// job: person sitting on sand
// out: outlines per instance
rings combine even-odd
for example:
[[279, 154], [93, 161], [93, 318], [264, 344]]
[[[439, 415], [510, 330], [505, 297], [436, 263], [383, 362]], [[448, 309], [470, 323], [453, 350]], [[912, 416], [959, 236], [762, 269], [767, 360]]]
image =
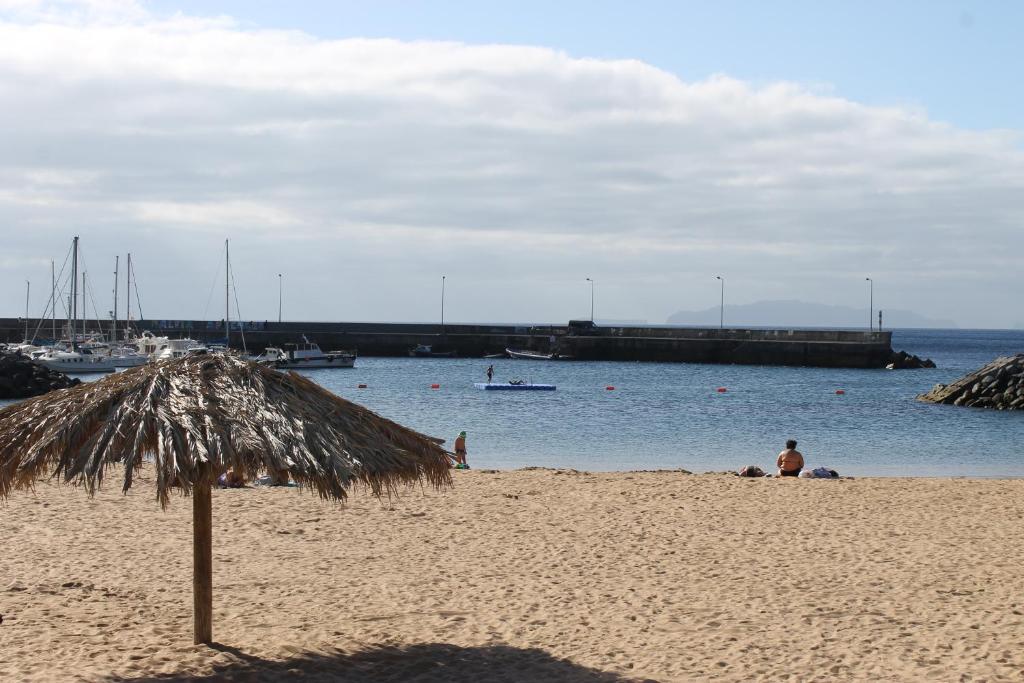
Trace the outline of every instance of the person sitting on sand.
[[270, 475], [270, 486], [290, 486], [290, 474], [288, 468], [274, 469]]
[[229, 469], [218, 477], [218, 485], [222, 488], [240, 488], [244, 487], [244, 481], [241, 475], [237, 473], [232, 469]]
[[797, 442], [796, 440], [791, 439], [786, 442], [786, 449], [779, 453], [777, 460], [777, 466], [779, 469], [779, 476], [787, 476], [798, 477], [804, 466], [804, 460], [802, 454], [796, 450]]
[[463, 429], [459, 434], [455, 441], [456, 469], [469, 469], [466, 459], [467, 452], [466, 447], [466, 440], [467, 432]]

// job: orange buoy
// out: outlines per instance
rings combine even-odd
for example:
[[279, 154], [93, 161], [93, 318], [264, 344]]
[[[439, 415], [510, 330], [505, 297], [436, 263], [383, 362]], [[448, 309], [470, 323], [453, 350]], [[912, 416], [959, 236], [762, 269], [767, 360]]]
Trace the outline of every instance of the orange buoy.
[[605, 387], [606, 392], [607, 391], [611, 391], [615, 390], [615, 387], [611, 385], [609, 385]]
[[367, 384], [359, 384], [358, 383], [357, 388], [361, 389], [365, 389], [367, 388]]
[[717, 392], [720, 393], [725, 393], [727, 392], [727, 388], [723, 387], [718, 387]]
[[440, 384], [438, 383], [434, 383], [429, 387], [432, 389], [438, 389], [440, 388]]
[[845, 390], [841, 389], [839, 389], [834, 392], [838, 395], [843, 395], [845, 394]]

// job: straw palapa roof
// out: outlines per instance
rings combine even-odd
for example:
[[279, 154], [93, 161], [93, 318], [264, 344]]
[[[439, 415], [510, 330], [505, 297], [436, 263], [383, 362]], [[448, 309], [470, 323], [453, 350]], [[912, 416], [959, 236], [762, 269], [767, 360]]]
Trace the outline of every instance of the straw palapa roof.
[[286, 374], [225, 354], [210, 354], [151, 364], [111, 375], [101, 380], [41, 396], [0, 410], [0, 499], [15, 489], [30, 488], [38, 477], [49, 475], [86, 487], [90, 494], [101, 484], [106, 466], [124, 464], [123, 490], [127, 491], [145, 456], [152, 457], [158, 498], [166, 506], [173, 488], [188, 494], [211, 465], [215, 473], [231, 467], [251, 481], [260, 472], [287, 470], [298, 483], [314, 488], [323, 498], [344, 499], [351, 483], [364, 482], [378, 495], [400, 484], [424, 480], [437, 487], [450, 485], [449, 458], [436, 440], [400, 425], [333, 394], [295, 372]]

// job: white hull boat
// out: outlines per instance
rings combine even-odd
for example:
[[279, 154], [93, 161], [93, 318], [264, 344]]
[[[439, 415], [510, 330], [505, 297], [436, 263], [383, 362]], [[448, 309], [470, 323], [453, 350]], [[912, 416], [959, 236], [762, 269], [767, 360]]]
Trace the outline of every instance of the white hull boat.
[[545, 354], [532, 351], [506, 349], [506, 353], [511, 359], [530, 360], [571, 360], [571, 356], [560, 355], [556, 353]]
[[259, 362], [264, 362], [280, 369], [338, 369], [353, 368], [356, 360], [356, 354], [342, 351], [323, 352], [317, 344], [305, 340], [302, 344], [285, 344], [283, 348], [271, 347], [266, 349], [263, 354], [253, 359]]
[[114, 372], [118, 368], [109, 357], [71, 351], [52, 351], [34, 359], [33, 362], [48, 369], [69, 374], [85, 374]]
[[150, 361], [150, 356], [131, 351], [123, 351], [121, 352], [113, 351], [109, 357], [115, 366], [119, 368], [125, 368], [136, 367], [144, 365]]

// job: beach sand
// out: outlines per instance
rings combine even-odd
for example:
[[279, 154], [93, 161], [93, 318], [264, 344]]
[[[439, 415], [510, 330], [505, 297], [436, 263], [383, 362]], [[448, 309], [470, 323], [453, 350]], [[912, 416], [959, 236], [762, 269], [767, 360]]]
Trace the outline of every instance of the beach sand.
[[17, 492], [0, 509], [4, 554], [0, 567], [0, 681], [157, 679], [186, 680], [288, 680], [301, 671], [305, 680], [380, 681], [866, 680], [933, 681], [1023, 680], [1024, 666], [1024, 481], [931, 479], [749, 480], [721, 474], [454, 471], [455, 489], [443, 492], [415, 488], [383, 502], [357, 491], [343, 508], [294, 489], [227, 490], [214, 492], [214, 648], [192, 645], [191, 500], [177, 498], [162, 512], [148, 479], [123, 496], [113, 475], [98, 496], [41, 481], [36, 494]]

